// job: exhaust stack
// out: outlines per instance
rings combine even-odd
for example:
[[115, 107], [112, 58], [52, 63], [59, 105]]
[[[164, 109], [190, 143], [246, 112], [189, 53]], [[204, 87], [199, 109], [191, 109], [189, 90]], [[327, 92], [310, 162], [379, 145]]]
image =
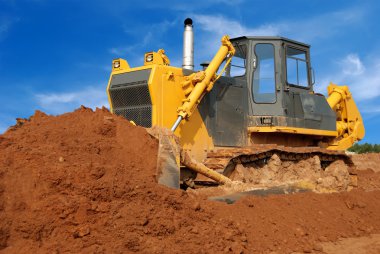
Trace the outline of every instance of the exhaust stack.
[[183, 61], [182, 68], [192, 70], [194, 69], [194, 42], [193, 27], [193, 23], [192, 19], [188, 18], [184, 21], [184, 26], [185, 26], [184, 30], [183, 43]]

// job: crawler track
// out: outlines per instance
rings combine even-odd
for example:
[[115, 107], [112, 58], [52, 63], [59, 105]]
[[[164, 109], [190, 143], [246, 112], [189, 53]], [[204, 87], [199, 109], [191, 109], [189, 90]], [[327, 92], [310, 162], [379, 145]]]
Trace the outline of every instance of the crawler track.
[[272, 145], [255, 145], [255, 146], [244, 148], [224, 148], [212, 151], [207, 154], [207, 158], [204, 162], [205, 165], [210, 168], [220, 172], [227, 176], [229, 176], [238, 164], [246, 165], [260, 161], [265, 161], [270, 158], [275, 154], [276, 154], [280, 157], [282, 161], [301, 161], [316, 156], [320, 159], [322, 168], [326, 167], [334, 161], [341, 160], [345, 162], [349, 169], [349, 173], [352, 175], [356, 175], [354, 165], [350, 157], [341, 151], [336, 151], [328, 150], [317, 147], [288, 147]]

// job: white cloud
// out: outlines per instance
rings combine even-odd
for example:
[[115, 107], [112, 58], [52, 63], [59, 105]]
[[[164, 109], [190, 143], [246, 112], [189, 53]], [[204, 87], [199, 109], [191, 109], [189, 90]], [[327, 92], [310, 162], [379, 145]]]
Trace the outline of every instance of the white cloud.
[[124, 55], [132, 51], [134, 51], [132, 50], [138, 46], [136, 43], [134, 46], [118, 47], [114, 47], [109, 49], [109, 52], [114, 55], [118, 55], [119, 56]]
[[320, 92], [325, 92], [329, 82], [333, 82], [339, 85], [348, 85], [355, 100], [359, 102], [365, 110], [365, 112], [380, 112], [378, 109], [380, 106], [380, 101], [378, 101], [380, 94], [380, 57], [363, 62], [357, 54], [350, 53], [342, 59], [338, 61], [338, 68], [334, 70], [334, 73], [331, 73], [322, 78], [320, 84], [322, 85], [317, 87]]
[[376, 103], [370, 103], [363, 105], [361, 109], [362, 114], [363, 113], [370, 114], [376, 116], [380, 113], [380, 109], [378, 104], [377, 106]]
[[362, 74], [365, 70], [365, 68], [362, 62], [357, 54], [348, 54], [344, 59], [340, 61], [343, 71], [344, 74], [350, 76], [356, 76]]
[[[357, 8], [327, 13], [304, 19], [279, 20], [258, 25], [254, 24], [247, 26], [233, 18], [221, 15], [205, 15], [199, 14], [191, 9], [186, 10], [188, 16], [193, 18], [194, 22], [195, 36], [195, 62], [197, 66], [199, 63], [210, 59], [219, 47], [220, 38], [227, 33], [230, 37], [247, 36], [282, 36], [287, 37], [307, 43], [322, 42], [322, 39], [326, 39], [331, 40], [332, 36], [341, 32], [343, 27], [349, 27], [358, 24], [365, 13], [363, 9]], [[108, 49], [111, 54], [122, 57], [127, 57], [130, 64], [136, 62], [140, 63], [141, 55], [148, 50], [156, 50], [160, 48], [165, 48], [170, 42], [170, 37], [174, 35], [167, 36], [172, 29], [182, 23], [178, 17], [170, 21], [166, 20], [152, 24], [135, 24], [132, 26], [128, 23], [124, 24], [124, 30], [127, 35], [127, 41], [119, 41], [120, 44]], [[181, 62], [182, 51], [170, 52], [170, 56], [172, 63]], [[173, 3], [170, 8], [173, 9], [179, 8], [183, 12], [182, 7], [188, 5], [187, 3]], [[213, 0], [214, 2], [223, 3], [226, 0]], [[137, 43], [130, 44], [130, 41], [134, 41], [139, 38]], [[144, 38], [140, 38], [143, 33]]]
[[[223, 35], [227, 34], [231, 37], [248, 36], [279, 36], [288, 37], [292, 39], [311, 44], [322, 43], [324, 39], [329, 41], [335, 35], [340, 33], [344, 30], [343, 28], [357, 25], [364, 14], [364, 10], [360, 9], [349, 9], [340, 11], [327, 13], [305, 19], [295, 19], [279, 21], [257, 25], [254, 24], [247, 26], [237, 20], [221, 15], [205, 15], [195, 14], [189, 15], [194, 18], [195, 34], [196, 37], [195, 42], [195, 62], [198, 63], [210, 59], [217, 50], [220, 44], [218, 43]], [[196, 31], [200, 31], [199, 35]]]
[[312, 43], [320, 41], [322, 39], [326, 39], [331, 40], [332, 37], [336, 35], [347, 31], [343, 28], [348, 28], [359, 25], [363, 19], [365, 15], [366, 11], [360, 8], [354, 9], [347, 9], [323, 14], [312, 17], [310, 19], [294, 20], [286, 22], [281, 22], [276, 24], [281, 30], [283, 35], [292, 37], [297, 40], [303, 41], [307, 43]]
[[347, 84], [352, 84], [351, 89], [353, 94], [358, 100], [362, 100], [364, 101], [370, 99], [378, 98], [380, 95], [380, 72], [379, 74], [380, 66], [380, 59], [377, 59], [376, 62], [365, 71], [362, 74], [353, 76], [352, 77], [348, 76], [343, 77], [343, 82]]
[[231, 37], [234, 37], [246, 35], [277, 35], [279, 32], [279, 28], [272, 25], [263, 25], [256, 28], [251, 28], [243, 26], [240, 22], [230, 19], [224, 17], [220, 15], [215, 16], [209, 15], [193, 15], [197, 23], [196, 26], [205, 31], [220, 35], [227, 34]]
[[361, 20], [365, 13], [362, 9], [349, 9], [340, 11], [328, 13], [309, 18], [310, 19], [278, 21], [254, 27], [243, 26], [240, 22], [220, 15], [215, 16], [211, 15], [194, 15], [197, 22], [201, 23], [200, 29], [214, 33], [221, 34], [228, 34], [233, 37], [246, 35], [251, 36], [259, 36], [274, 35], [289, 36], [298, 40], [305, 40], [309, 41], [318, 38], [327, 38], [333, 34], [340, 32], [340, 28], [348, 26]]
[[108, 107], [108, 102], [105, 88], [100, 89], [96, 87], [88, 87], [79, 91], [60, 93], [44, 93], [36, 94], [35, 97], [37, 103], [42, 109], [48, 113], [55, 114], [59, 114], [70, 111], [82, 105], [93, 108], [105, 106]]
[[169, 21], [165, 20], [161, 22], [148, 25], [149, 26], [140, 27], [137, 25], [133, 29], [129, 26], [125, 26], [124, 32], [131, 36], [137, 36], [140, 38], [142, 34], [144, 34], [143, 38], [139, 39], [137, 43], [131, 45], [125, 44], [128, 46], [121, 46], [113, 47], [108, 50], [111, 54], [115, 55], [120, 56], [128, 54], [134, 54], [138, 51], [143, 49], [148, 45], [153, 45], [158, 48], [161, 43], [162, 46], [162, 41], [161, 39], [168, 30], [172, 27], [179, 24], [176, 20]]

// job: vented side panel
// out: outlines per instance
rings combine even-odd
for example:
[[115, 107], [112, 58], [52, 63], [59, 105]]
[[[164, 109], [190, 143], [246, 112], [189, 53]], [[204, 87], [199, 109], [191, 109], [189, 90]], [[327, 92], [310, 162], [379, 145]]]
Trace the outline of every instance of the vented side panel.
[[131, 121], [134, 121], [137, 125], [145, 127], [152, 127], [152, 106], [151, 99], [147, 82], [150, 74], [150, 70], [139, 71], [126, 73], [115, 75], [112, 78], [109, 92], [113, 107], [114, 114], [120, 115]]
[[152, 110], [151, 106], [142, 106], [144, 107], [140, 107], [130, 108], [132, 107], [121, 109], [123, 108], [115, 109], [114, 112], [116, 115], [120, 115], [131, 121], [133, 121], [140, 126], [147, 127], [147, 128], [151, 127], [152, 123], [151, 124], [152, 114]]
[[110, 94], [113, 105], [114, 108], [134, 106], [149, 105], [151, 104], [149, 91], [147, 83], [143, 82], [145, 83], [143, 83], [139, 85], [129, 86], [125, 86], [120, 88], [112, 89]]

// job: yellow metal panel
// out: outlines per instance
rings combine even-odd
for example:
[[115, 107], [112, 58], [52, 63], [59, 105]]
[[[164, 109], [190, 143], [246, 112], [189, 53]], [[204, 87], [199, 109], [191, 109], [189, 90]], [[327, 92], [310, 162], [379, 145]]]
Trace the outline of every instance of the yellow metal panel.
[[311, 135], [324, 136], [328, 136], [335, 137], [338, 135], [337, 131], [322, 130], [316, 129], [300, 128], [281, 126], [264, 126], [262, 127], [249, 127], [248, 130], [250, 132], [262, 132], [266, 133], [275, 132], [285, 133], [298, 134]]
[[[151, 65], [119, 70], [114, 68], [113, 70], [107, 86], [107, 93], [111, 111], [113, 113], [113, 107], [109, 91], [112, 75], [131, 72], [148, 69], [152, 69], [148, 82], [149, 91], [152, 103], [152, 126], [157, 126], [170, 128], [177, 118], [177, 108], [182, 104], [184, 99], [186, 98], [182, 83], [185, 79], [182, 68], [175, 67], [158, 64], [151, 64]], [[176, 135], [179, 136], [181, 145], [194, 159], [201, 161], [206, 157], [207, 151], [214, 148], [214, 145], [201, 116], [197, 108], [196, 108], [191, 117], [186, 122], [182, 122], [175, 132]]]
[[[152, 111], [152, 125], [155, 126], [170, 128], [177, 118], [177, 109], [185, 98], [185, 93], [181, 84], [184, 79], [183, 70], [180, 68], [162, 65], [152, 65], [152, 71], [148, 82], [149, 90], [153, 106]], [[196, 108], [191, 117], [187, 121], [180, 124], [175, 133], [180, 139], [181, 146], [195, 159], [199, 161], [205, 159], [207, 150], [213, 149], [213, 143], [201, 116], [197, 108]]]
[[108, 101], [110, 106], [110, 110], [113, 114], [113, 106], [109, 91], [110, 86], [112, 77], [112, 73], [111, 73], [107, 86], [106, 90]]

